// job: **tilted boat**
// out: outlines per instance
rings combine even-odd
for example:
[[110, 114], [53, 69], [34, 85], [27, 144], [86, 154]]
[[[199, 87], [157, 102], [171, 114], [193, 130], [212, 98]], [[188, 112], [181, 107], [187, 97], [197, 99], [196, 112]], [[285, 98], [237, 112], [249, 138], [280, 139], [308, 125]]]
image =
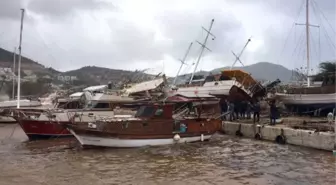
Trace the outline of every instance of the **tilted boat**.
[[202, 96], [205, 95], [210, 95], [222, 98], [236, 99], [243, 100], [249, 100], [255, 98], [262, 97], [266, 95], [266, 88], [264, 87], [249, 74], [241, 70], [224, 70], [218, 75], [210, 75], [206, 77], [202, 85], [182, 87], [174, 87], [168, 92], [168, 96], [173, 96], [177, 94], [197, 94]]
[[[115, 117], [99, 119], [94, 122], [83, 123], [83, 122], [77, 124], [76, 122], [67, 125], [68, 130], [73, 134], [83, 147], [89, 146], [112, 147], [134, 147], [153, 146], [180, 143], [202, 141], [210, 139], [212, 135], [220, 129], [221, 119], [220, 121], [218, 100], [210, 104], [209, 101], [206, 105], [201, 102], [189, 102], [191, 106], [186, 111], [180, 107], [179, 110], [183, 111], [183, 115], [174, 114], [176, 104], [172, 103], [163, 104], [159, 103], [145, 105], [139, 108], [134, 117]], [[212, 117], [207, 114], [202, 114], [203, 110], [212, 111]]]

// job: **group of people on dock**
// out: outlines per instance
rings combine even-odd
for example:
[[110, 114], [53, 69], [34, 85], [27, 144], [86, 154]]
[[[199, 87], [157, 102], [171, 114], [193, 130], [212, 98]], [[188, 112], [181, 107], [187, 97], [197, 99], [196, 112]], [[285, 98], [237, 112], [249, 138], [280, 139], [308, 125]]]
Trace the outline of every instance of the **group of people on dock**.
[[[253, 122], [259, 122], [260, 120], [261, 105], [259, 100], [254, 100], [253, 102], [245, 101], [232, 101], [226, 100], [221, 103], [222, 116], [222, 120], [227, 120], [231, 121], [243, 119], [252, 119], [252, 114], [253, 116]], [[275, 101], [272, 101], [269, 103], [270, 107], [270, 124], [273, 125], [275, 124], [277, 109], [275, 103]]]

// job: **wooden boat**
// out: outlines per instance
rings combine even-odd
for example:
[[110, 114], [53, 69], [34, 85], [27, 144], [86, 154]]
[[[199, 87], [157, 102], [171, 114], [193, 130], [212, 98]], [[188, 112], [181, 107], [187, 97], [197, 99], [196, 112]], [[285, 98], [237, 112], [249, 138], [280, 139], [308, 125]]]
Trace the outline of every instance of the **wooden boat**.
[[208, 106], [207, 110], [213, 113], [213, 117], [205, 116], [201, 114], [203, 108], [204, 110], [206, 106], [199, 102], [188, 102], [195, 105], [188, 110], [190, 114], [186, 114], [175, 117], [174, 116], [175, 103], [164, 104], [158, 103], [141, 106], [136, 113], [134, 117], [115, 117], [99, 119], [94, 122], [83, 123], [76, 123], [76, 122], [67, 125], [68, 130], [73, 134], [83, 147], [89, 146], [112, 147], [134, 147], [153, 146], [180, 143], [202, 141], [210, 139], [212, 135], [220, 129], [221, 121], [217, 113], [219, 113], [218, 101]]
[[[105, 115], [115, 117], [115, 113], [122, 114], [135, 115], [133, 109], [136, 109], [144, 103], [146, 103], [151, 99], [145, 98], [136, 100], [130, 97], [118, 95], [114, 93], [97, 91], [105, 86], [94, 86], [84, 89], [84, 92], [73, 93], [69, 98], [65, 98], [59, 99], [54, 108], [50, 109], [40, 108], [22, 108], [9, 110], [7, 117], [12, 112], [12, 116], [19, 124], [30, 140], [55, 138], [62, 137], [68, 137], [73, 135], [62, 125], [70, 123], [70, 117], [76, 113], [81, 115], [82, 120], [80, 121], [87, 122], [92, 121], [96, 116], [100, 117]], [[144, 90], [140, 88], [133, 90], [130, 94], [139, 92]], [[156, 85], [148, 87], [148, 85], [146, 86], [145, 90], [150, 90], [157, 87]], [[143, 82], [141, 84], [149, 84], [147, 82]], [[117, 110], [122, 109], [122, 112]]]

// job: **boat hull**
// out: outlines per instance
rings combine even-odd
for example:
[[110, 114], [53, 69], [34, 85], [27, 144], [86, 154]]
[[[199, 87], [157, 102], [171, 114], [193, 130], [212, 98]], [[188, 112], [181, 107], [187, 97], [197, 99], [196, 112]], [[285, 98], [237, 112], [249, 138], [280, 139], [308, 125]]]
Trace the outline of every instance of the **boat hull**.
[[52, 139], [63, 137], [73, 137], [73, 136], [64, 126], [65, 124], [69, 124], [71, 122], [62, 122], [34, 120], [20, 120], [19, 123], [21, 127], [26, 134], [28, 136], [29, 140]]
[[174, 140], [174, 135], [171, 135], [171, 138], [146, 139], [124, 139], [104, 137], [81, 135], [76, 134], [72, 129], [69, 129], [72, 134], [73, 134], [83, 147], [96, 146], [102, 147], [123, 148], [132, 148], [137, 147], [154, 146], [167, 145], [179, 143], [187, 143], [208, 140], [212, 137], [212, 134], [195, 136], [187, 136], [185, 137], [181, 136], [179, 140]]
[[336, 108], [336, 95], [335, 93], [327, 94], [283, 94], [277, 93], [276, 97], [281, 100], [288, 110], [292, 112], [296, 112], [300, 114], [304, 114], [313, 115], [315, 111], [318, 111], [320, 116], [326, 116], [329, 112], [333, 112], [334, 111], [332, 110]]
[[336, 101], [336, 93], [328, 94], [285, 94], [277, 93], [276, 96], [277, 97], [285, 104], [305, 105], [321, 105], [334, 103], [335, 105]]

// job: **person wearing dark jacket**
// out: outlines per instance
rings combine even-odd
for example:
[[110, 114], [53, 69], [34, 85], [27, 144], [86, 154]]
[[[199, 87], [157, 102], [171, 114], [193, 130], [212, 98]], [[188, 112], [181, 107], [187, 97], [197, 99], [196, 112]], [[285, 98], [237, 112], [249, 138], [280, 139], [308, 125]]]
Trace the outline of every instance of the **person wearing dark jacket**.
[[247, 102], [246, 109], [246, 117], [247, 119], [251, 119], [251, 116], [252, 106], [250, 102]]
[[270, 106], [270, 125], [275, 125], [276, 123], [276, 118], [277, 110], [276, 106], [275, 101], [271, 101]]
[[234, 111], [235, 119], [238, 120], [239, 120], [240, 107], [240, 103], [237, 101], [235, 101], [234, 104]]
[[229, 112], [229, 117], [230, 121], [231, 121], [235, 120], [234, 113], [234, 103], [230, 102], [228, 104], [228, 110], [230, 113]]
[[257, 122], [259, 122], [260, 118], [260, 110], [261, 110], [259, 101], [256, 101], [254, 104], [253, 109], [254, 113], [253, 114], [253, 118], [254, 124], [256, 122], [256, 118], [257, 118]]
[[228, 104], [227, 100], [223, 101], [221, 103], [221, 110], [222, 118], [221, 116], [222, 120], [226, 120], [226, 116], [224, 115], [228, 110]]

